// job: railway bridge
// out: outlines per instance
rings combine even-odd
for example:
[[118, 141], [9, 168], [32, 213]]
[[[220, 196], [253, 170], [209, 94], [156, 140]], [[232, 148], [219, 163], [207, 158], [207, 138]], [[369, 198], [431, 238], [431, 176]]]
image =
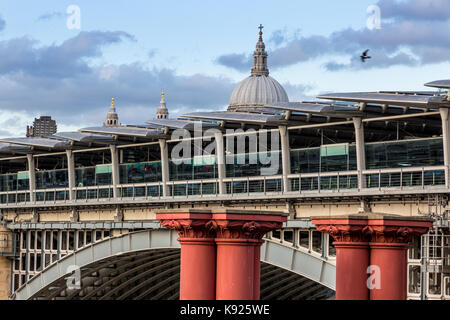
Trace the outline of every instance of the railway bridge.
[[[398, 244], [399, 254], [393, 263], [404, 281], [398, 285], [402, 297], [412, 299], [450, 299], [450, 244], [448, 196], [450, 192], [450, 79], [428, 82], [426, 91], [389, 91], [332, 93], [319, 96], [319, 101], [290, 102], [281, 85], [268, 75], [267, 58], [261, 32], [254, 56], [255, 60], [251, 75], [236, 88], [227, 111], [191, 112], [169, 119], [164, 93], [156, 118], [141, 124], [119, 125], [114, 100], [104, 126], [82, 128], [74, 132], [59, 132], [49, 137], [0, 138], [0, 273], [0, 298], [7, 299], [174, 299], [179, 297], [183, 260], [176, 234], [177, 213], [207, 210], [214, 212], [252, 212], [245, 231], [252, 236], [258, 222], [273, 211], [283, 218], [253, 239], [259, 244], [252, 252], [255, 279], [260, 273], [260, 287], [254, 284], [254, 298], [273, 299], [330, 299], [339, 293], [340, 265], [350, 269], [354, 265], [339, 262], [340, 256], [355, 253], [358, 258], [386, 262], [388, 246], [380, 247], [380, 243], [389, 239]], [[433, 221], [432, 227], [419, 230], [411, 221]], [[219, 231], [233, 222], [223, 218], [214, 228]], [[161, 212], [173, 212], [171, 218], [161, 218]], [[371, 221], [389, 221], [389, 225], [375, 224]], [[361, 288], [362, 297], [368, 297], [366, 288]], [[225, 242], [214, 237], [217, 247]], [[395, 235], [385, 230], [395, 227]], [[350, 249], [341, 242], [352, 242]]]

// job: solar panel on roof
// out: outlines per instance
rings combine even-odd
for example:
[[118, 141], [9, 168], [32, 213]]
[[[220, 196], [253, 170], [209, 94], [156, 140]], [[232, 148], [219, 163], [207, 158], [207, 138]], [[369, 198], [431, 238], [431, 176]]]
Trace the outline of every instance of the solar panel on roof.
[[217, 125], [216, 124], [199, 121], [182, 120], [170, 119], [155, 119], [151, 120], [145, 122], [152, 125], [153, 125], [178, 129], [194, 130], [197, 128], [206, 128], [217, 127]]
[[126, 126], [114, 127], [109, 127], [103, 126], [105, 127], [93, 127], [83, 128], [78, 131], [82, 132], [99, 133], [103, 133], [115, 135], [130, 136], [149, 138], [158, 137], [162, 135], [162, 133], [160, 130], [135, 127]]
[[381, 104], [409, 105], [417, 106], [421, 106], [428, 107], [432, 105], [437, 105], [443, 102], [443, 98], [439, 96], [416, 95], [404, 94], [395, 94], [376, 92], [353, 92], [349, 93], [333, 93], [321, 95], [316, 98], [332, 100], [350, 101], [359, 102], [369, 102]]
[[425, 86], [438, 88], [449, 89], [450, 89], [450, 79], [446, 79], [448, 80], [439, 80], [430, 82], [425, 84]]
[[186, 114], [181, 117], [184, 117], [202, 119], [224, 121], [222, 120], [228, 121], [248, 123], [252, 123], [265, 124], [276, 122], [283, 122], [283, 116], [279, 115], [272, 115], [251, 113], [241, 112], [228, 112], [197, 112]]
[[317, 114], [330, 115], [337, 117], [341, 117], [345, 118], [353, 116], [362, 115], [362, 114], [357, 108], [351, 107], [336, 106], [328, 104], [321, 103], [301, 102], [284, 102], [282, 103], [278, 103], [267, 105], [266, 106], [271, 108], [290, 111], [305, 113]]
[[0, 143], [0, 151], [1, 153], [5, 153], [24, 152], [31, 151], [31, 147], [30, 146], [9, 144]]
[[59, 140], [47, 138], [37, 137], [29, 137], [27, 138], [6, 138], [0, 139], [0, 142], [16, 144], [29, 146], [47, 148], [58, 149], [62, 149], [70, 145], [69, 141], [65, 140]]
[[96, 134], [87, 133], [75, 132], [58, 132], [53, 135], [53, 136], [57, 138], [61, 138], [79, 142], [94, 142], [105, 143], [109, 142], [114, 141], [114, 137], [112, 135]]

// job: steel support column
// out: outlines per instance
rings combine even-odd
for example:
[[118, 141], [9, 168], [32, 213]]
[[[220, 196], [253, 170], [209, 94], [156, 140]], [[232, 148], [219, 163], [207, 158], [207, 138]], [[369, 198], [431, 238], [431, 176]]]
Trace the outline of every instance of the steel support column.
[[112, 175], [113, 197], [117, 199], [118, 198], [120, 197], [118, 186], [120, 184], [119, 177], [119, 166], [118, 151], [115, 145], [110, 145], [111, 158], [112, 174]]
[[289, 141], [289, 131], [288, 131], [286, 126], [279, 126], [280, 137], [281, 143], [282, 168], [283, 191], [286, 192], [291, 191], [288, 175], [291, 173], [290, 150]]
[[169, 188], [168, 183], [170, 180], [169, 169], [169, 165], [168, 148], [167, 141], [164, 139], [159, 139], [160, 150], [161, 154], [161, 162], [162, 178], [163, 192], [163, 196], [166, 197], [170, 195], [169, 192]]
[[358, 188], [361, 189], [366, 187], [366, 181], [365, 177], [362, 172], [366, 169], [365, 146], [364, 133], [364, 129], [363, 124], [361, 118], [353, 118], [353, 120], [355, 131], [356, 155], [357, 162], [358, 180]]
[[66, 150], [67, 161], [68, 175], [69, 198], [70, 200], [74, 200], [76, 199], [75, 192], [76, 183], [75, 178], [75, 173], [74, 156], [72, 150], [67, 149], [69, 150]]
[[445, 184], [447, 188], [450, 186], [449, 166], [450, 164], [450, 124], [449, 109], [447, 108], [440, 108], [439, 111], [441, 116], [442, 124], [443, 151], [444, 155], [445, 177]]
[[35, 165], [34, 158], [32, 154], [27, 154], [27, 158], [29, 175], [29, 185], [30, 197], [30, 201], [32, 202], [36, 201], [36, 196], [35, 192], [36, 188], [35, 177]]
[[224, 147], [223, 134], [220, 132], [216, 132], [215, 134], [216, 150], [216, 161], [218, 173], [219, 194], [224, 195], [222, 194], [226, 194], [226, 189], [225, 185], [224, 180], [226, 177], [225, 153]]

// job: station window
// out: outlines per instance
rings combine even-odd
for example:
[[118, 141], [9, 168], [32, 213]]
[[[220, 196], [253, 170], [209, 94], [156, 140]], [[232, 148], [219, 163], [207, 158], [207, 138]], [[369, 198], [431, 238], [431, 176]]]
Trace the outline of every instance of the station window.
[[446, 298], [450, 298], [450, 277], [445, 277], [444, 279], [445, 293], [444, 293]]
[[51, 248], [51, 231], [45, 231], [45, 248], [46, 250], [50, 250]]
[[92, 231], [86, 231], [86, 245], [90, 244], [91, 242], [92, 244]]
[[408, 293], [413, 294], [419, 294], [420, 292], [420, 286], [421, 284], [420, 279], [421, 273], [421, 269], [420, 265], [410, 265], [408, 269]]
[[312, 231], [312, 250], [318, 253], [322, 253], [322, 236], [321, 232], [317, 231]]
[[56, 231], [52, 231], [52, 250], [57, 250], [58, 248], [58, 232]]
[[82, 231], [78, 231], [78, 241], [77, 248], [80, 248], [84, 246], [84, 234], [86, 234]]
[[441, 295], [441, 279], [442, 275], [443, 274], [439, 273], [430, 272], [428, 278], [428, 293], [431, 295]]
[[272, 232], [272, 238], [279, 239], [281, 238], [281, 234], [280, 230], [275, 230], [273, 231]]
[[299, 246], [304, 248], [309, 249], [309, 231], [299, 231]]
[[413, 237], [409, 250], [409, 259], [413, 260], [417, 260], [421, 258], [421, 237], [419, 236], [415, 237]]
[[290, 242], [288, 243], [293, 243], [293, 231], [291, 230], [284, 230], [283, 233], [283, 241]]
[[330, 236], [328, 234], [328, 256], [331, 257], [335, 257], [336, 255], [336, 249], [334, 245], [333, 246], [334, 239]]
[[67, 250], [67, 231], [62, 231], [61, 234], [61, 250]]

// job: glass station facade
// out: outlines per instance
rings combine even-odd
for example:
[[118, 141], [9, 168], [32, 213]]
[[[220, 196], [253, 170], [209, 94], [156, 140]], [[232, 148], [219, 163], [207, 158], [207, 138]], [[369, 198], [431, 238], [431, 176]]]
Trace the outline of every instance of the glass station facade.
[[[367, 188], [382, 188], [445, 185], [442, 137], [434, 138], [365, 143], [366, 171], [364, 175]], [[321, 190], [358, 189], [356, 147], [353, 143], [325, 145], [312, 148], [290, 149], [291, 171], [289, 175], [290, 191], [295, 192]], [[266, 152], [226, 155], [225, 179], [226, 192], [230, 194], [241, 193], [282, 192], [282, 166], [281, 151], [274, 150]], [[218, 168], [213, 154], [209, 156], [198, 156], [181, 160], [169, 160], [169, 180], [168, 184], [170, 196], [204, 195], [213, 195], [218, 193]], [[141, 161], [139, 156], [130, 157], [130, 152], [124, 152], [123, 161], [136, 161], [119, 164], [119, 185], [121, 197], [162, 197], [162, 168], [161, 161]], [[75, 168], [76, 199], [112, 198], [113, 175], [111, 163], [92, 166]], [[35, 171], [36, 201], [69, 200], [68, 169]], [[29, 201], [29, 171], [21, 171], [0, 175], [0, 203], [11, 203]]]

